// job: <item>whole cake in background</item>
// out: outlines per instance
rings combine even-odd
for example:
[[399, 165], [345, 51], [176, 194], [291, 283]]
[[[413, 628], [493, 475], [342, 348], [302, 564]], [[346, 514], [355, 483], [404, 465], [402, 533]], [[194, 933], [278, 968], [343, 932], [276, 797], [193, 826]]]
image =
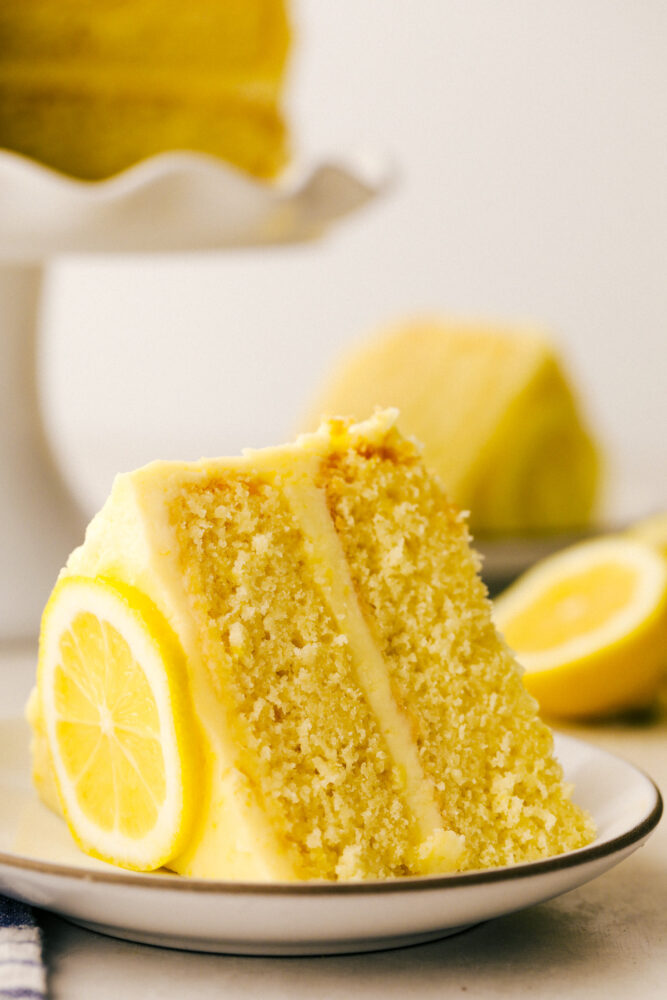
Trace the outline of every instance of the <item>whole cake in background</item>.
[[[595, 836], [591, 819], [573, 803], [552, 752], [552, 736], [522, 684], [520, 668], [495, 628], [464, 518], [423, 463], [419, 447], [396, 430], [396, 412], [383, 412], [362, 424], [333, 420], [293, 444], [197, 463], [158, 462], [117, 478], [110, 497], [62, 572], [43, 618], [38, 686], [30, 700], [35, 782], [45, 802], [67, 814], [73, 834], [84, 850], [128, 867], [153, 868], [161, 864], [186, 875], [249, 880], [383, 878], [489, 867], [542, 858], [583, 846]], [[132, 855], [133, 839], [151, 845], [150, 808], [163, 809], [172, 758], [177, 775], [172, 826], [153, 855]], [[161, 689], [160, 669], [171, 673], [154, 705], [137, 649], [157, 666], [152, 689]], [[154, 777], [138, 781], [140, 758]], [[128, 621], [125, 637], [113, 625]]]
[[286, 162], [286, 131], [279, 105], [290, 38], [285, 6], [282, 0], [24, 0], [0, 4], [0, 145], [75, 177], [96, 181], [112, 175], [153, 154], [170, 150], [194, 150], [220, 157], [260, 178], [272, 178]]
[[401, 428], [424, 443], [424, 458], [439, 475], [454, 502], [469, 512], [472, 531], [481, 534], [523, 534], [581, 529], [591, 521], [599, 491], [600, 465], [597, 447], [557, 354], [546, 338], [535, 333], [468, 325], [454, 325], [425, 320], [401, 324], [353, 347], [331, 370], [312, 406], [304, 426], [316, 426], [322, 415], [363, 415], [377, 406], [396, 406], [401, 412]]

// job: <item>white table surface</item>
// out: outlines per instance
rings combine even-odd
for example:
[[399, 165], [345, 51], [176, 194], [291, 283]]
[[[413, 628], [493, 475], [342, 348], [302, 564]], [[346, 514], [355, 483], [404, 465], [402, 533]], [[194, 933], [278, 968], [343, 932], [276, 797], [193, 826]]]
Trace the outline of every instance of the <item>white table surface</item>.
[[[43, 928], [52, 1000], [126, 1000], [158, 998], [280, 998], [317, 1000], [347, 998], [519, 997], [618, 1000], [664, 998], [667, 978], [667, 823], [662, 823], [644, 848], [600, 879], [553, 901], [486, 923], [455, 937], [422, 946], [363, 955], [319, 958], [260, 958], [193, 954], [127, 943], [80, 929], [53, 915], [44, 915]], [[633, 761], [667, 789], [667, 714], [649, 721], [577, 728], [576, 734]], [[28, 645], [0, 649], [0, 718], [19, 715], [32, 681], [36, 649]]]

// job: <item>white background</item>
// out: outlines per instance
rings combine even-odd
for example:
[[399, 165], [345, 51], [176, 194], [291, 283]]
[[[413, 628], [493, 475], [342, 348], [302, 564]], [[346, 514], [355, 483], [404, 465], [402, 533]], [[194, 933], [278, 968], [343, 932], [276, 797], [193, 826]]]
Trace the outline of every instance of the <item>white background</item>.
[[397, 165], [400, 180], [392, 194], [318, 243], [295, 248], [185, 256], [74, 260], [59, 264], [52, 276], [42, 347], [42, 376], [48, 427], [69, 476], [89, 511], [102, 504], [114, 472], [156, 457], [185, 457], [232, 452], [289, 438], [323, 371], [344, 345], [388, 320], [419, 313], [537, 324], [551, 331], [586, 402], [586, 407], [626, 490], [644, 508], [667, 506], [664, 432], [667, 425], [667, 4], [660, 0], [338, 0], [304, 0], [296, 6], [297, 46], [290, 77], [289, 108], [295, 156], [313, 159], [358, 148], [381, 151]]

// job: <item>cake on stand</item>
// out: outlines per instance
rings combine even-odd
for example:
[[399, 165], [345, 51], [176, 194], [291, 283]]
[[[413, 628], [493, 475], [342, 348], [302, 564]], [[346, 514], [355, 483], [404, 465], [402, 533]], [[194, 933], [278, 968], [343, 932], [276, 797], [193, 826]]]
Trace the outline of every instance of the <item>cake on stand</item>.
[[39, 317], [44, 273], [51, 259], [62, 254], [188, 252], [300, 242], [315, 238], [380, 194], [389, 181], [382, 164], [366, 157], [349, 162], [331, 162], [289, 171], [278, 185], [260, 184], [221, 162], [199, 154], [171, 153], [158, 155], [108, 180], [91, 183], [70, 179], [15, 154], [0, 151], [0, 318], [3, 358], [0, 373], [0, 640], [36, 635], [41, 611], [56, 574], [73, 547], [82, 541], [86, 518], [71, 496], [52, 450], [41, 410], [39, 376]]

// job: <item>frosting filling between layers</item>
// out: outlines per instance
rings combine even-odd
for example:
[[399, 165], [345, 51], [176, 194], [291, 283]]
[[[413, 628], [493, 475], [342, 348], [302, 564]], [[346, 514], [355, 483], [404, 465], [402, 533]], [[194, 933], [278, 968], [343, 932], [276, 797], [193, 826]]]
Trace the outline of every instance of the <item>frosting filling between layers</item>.
[[312, 466], [308, 476], [286, 487], [287, 496], [307, 539], [313, 571], [342, 632], [346, 635], [356, 669], [357, 680], [371, 707], [396, 766], [400, 768], [404, 778], [403, 794], [417, 822], [420, 837], [412, 861], [415, 870], [423, 873], [454, 871], [463, 851], [463, 838], [446, 829], [436, 801], [432, 781], [426, 777], [418, 756], [412, 722], [396, 701], [386, 664], [362, 609], [341, 542], [333, 524], [324, 490], [315, 484], [316, 466]]
[[[348, 628], [341, 631], [337, 616], [312, 573], [313, 560], [305, 554], [309, 548], [331, 558], [320, 534], [302, 537], [303, 523], [294, 516], [294, 486], [288, 503], [283, 486], [251, 470], [242, 474], [230, 472], [225, 479], [186, 487], [169, 507], [180, 551], [181, 570], [203, 657], [224, 711], [233, 749], [233, 766], [244, 777], [298, 877], [354, 878], [408, 874], [426, 853], [406, 800], [404, 783], [414, 792], [414, 779], [406, 780], [403, 754], [395, 761], [386, 743], [384, 727], [366, 701], [354, 661], [359, 656]], [[326, 511], [323, 496], [306, 496], [305, 504], [316, 503]], [[342, 567], [330, 562], [329, 574], [336, 579]], [[188, 868], [197, 874], [198, 860], [191, 854]], [[432, 806], [430, 836], [439, 817]], [[422, 865], [437, 864], [424, 856]]]

